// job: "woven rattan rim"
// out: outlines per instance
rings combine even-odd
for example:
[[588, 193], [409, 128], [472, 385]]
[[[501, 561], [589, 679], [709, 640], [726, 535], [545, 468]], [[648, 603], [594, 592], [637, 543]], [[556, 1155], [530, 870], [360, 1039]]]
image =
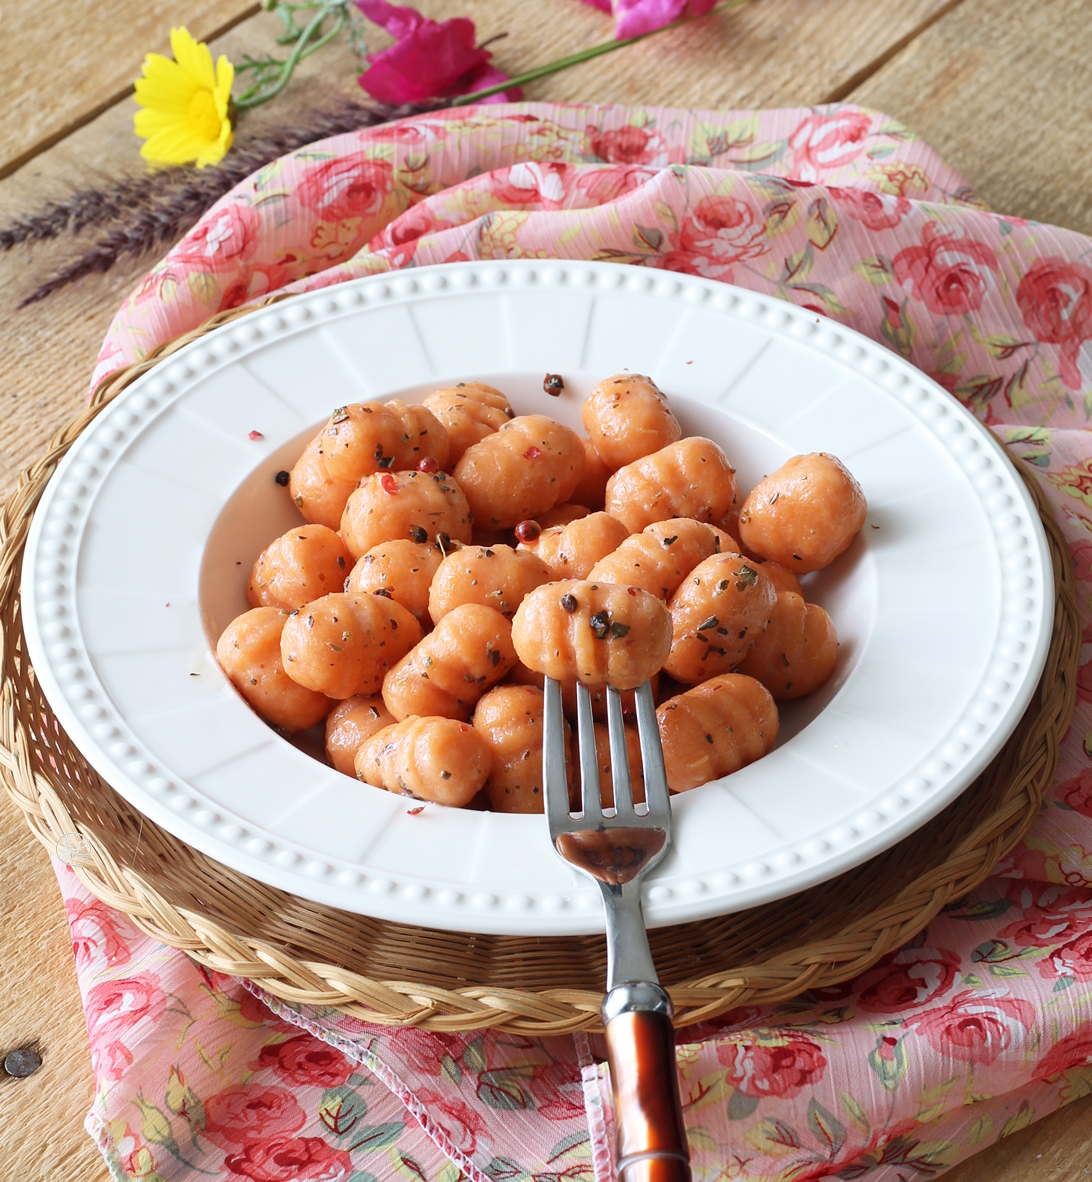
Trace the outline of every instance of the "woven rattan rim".
[[[606, 968], [603, 937], [472, 936], [377, 921], [303, 900], [224, 867], [142, 817], [94, 772], [59, 726], [38, 687], [25, 655], [18, 588], [29, 519], [44, 487], [70, 445], [116, 395], [175, 350], [253, 309], [226, 311], [103, 382], [89, 406], [57, 434], [44, 455], [24, 472], [0, 519], [0, 777], [35, 835], [51, 853], [62, 835], [79, 832], [95, 856], [74, 871], [95, 898], [126, 913], [141, 930], [218, 972], [239, 976], [290, 1002], [337, 1007], [368, 1022], [451, 1031], [493, 1028], [539, 1036], [596, 1028]], [[955, 803], [895, 848], [820, 887], [734, 915], [654, 930], [650, 939], [661, 978], [671, 991], [679, 1026], [710, 1019], [740, 1004], [775, 1002], [853, 977], [920, 932], [942, 908], [980, 883], [1032, 825], [1055, 774], [1060, 743], [1075, 705], [1080, 638], [1074, 576], [1066, 546], [1034, 478], [1026, 480], [1044, 523], [1057, 593], [1050, 650], [1039, 686], [1015, 732], [982, 776]]]

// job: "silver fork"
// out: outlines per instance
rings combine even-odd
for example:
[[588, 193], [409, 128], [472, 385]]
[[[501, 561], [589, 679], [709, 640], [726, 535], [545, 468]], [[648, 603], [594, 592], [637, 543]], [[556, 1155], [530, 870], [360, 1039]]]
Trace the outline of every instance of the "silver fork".
[[602, 1009], [616, 1113], [618, 1175], [622, 1182], [690, 1182], [689, 1156], [679, 1094], [670, 998], [659, 984], [648, 943], [641, 902], [641, 879], [665, 855], [671, 841], [671, 816], [668, 789], [651, 688], [646, 682], [634, 694], [645, 784], [646, 810], [639, 814], [634, 806], [619, 691], [607, 688], [607, 711], [615, 813], [607, 818], [601, 804], [590, 692], [582, 683], [576, 687], [582, 811], [576, 816], [571, 815], [564, 751], [564, 723], [560, 683], [546, 677], [543, 760], [545, 800], [551, 838], [558, 856], [599, 883], [604, 902], [608, 951], [607, 992]]

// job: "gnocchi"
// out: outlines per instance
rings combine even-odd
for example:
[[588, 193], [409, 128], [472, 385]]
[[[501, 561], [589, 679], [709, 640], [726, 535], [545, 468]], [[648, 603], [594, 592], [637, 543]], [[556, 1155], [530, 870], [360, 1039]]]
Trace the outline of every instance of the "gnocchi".
[[853, 476], [837, 458], [823, 453], [794, 456], [774, 473], [762, 479], [749, 493], [739, 514], [740, 540], [753, 552], [799, 574], [822, 569], [846, 550], [864, 523], [867, 509], [863, 492]]
[[469, 447], [455, 466], [455, 481], [462, 490], [475, 520], [487, 528], [507, 528], [569, 500], [583, 472], [584, 446], [574, 431], [541, 414], [512, 418], [498, 430]]
[[467, 723], [444, 717], [412, 717], [381, 730], [365, 741], [356, 754], [354, 764], [358, 778], [374, 786], [419, 799], [456, 807], [468, 805], [487, 781], [491, 765], [491, 755], [485, 740]]
[[681, 516], [717, 525], [730, 516], [738, 501], [738, 488], [734, 471], [720, 447], [710, 440], [699, 437], [689, 437], [668, 445], [619, 469], [607, 482], [605, 509], [636, 533], [655, 522]]
[[661, 601], [640, 588], [565, 579], [538, 587], [525, 598], [512, 621], [512, 638], [518, 657], [528, 668], [561, 681], [575, 677], [589, 686], [612, 685], [622, 690], [633, 689], [645, 682], [663, 666], [671, 647], [671, 616]]
[[826, 565], [847, 549], [865, 519], [864, 493], [843, 464], [827, 452], [794, 457], [741, 498], [734, 468], [716, 442], [683, 434], [667, 399], [650, 377], [621, 373], [597, 384], [580, 413], [587, 438], [545, 415], [517, 415], [503, 392], [471, 380], [437, 390], [417, 405], [399, 399], [349, 404], [337, 409], [286, 474], [289, 493], [306, 522], [271, 541], [255, 562], [245, 588], [251, 606], [219, 638], [216, 655], [229, 680], [262, 718], [284, 731], [306, 731], [324, 721], [326, 756], [332, 766], [378, 787], [442, 804], [542, 812], [543, 674], [560, 680], [564, 712], [574, 718], [577, 680], [590, 688], [603, 801], [610, 808], [614, 784], [604, 717], [607, 685], [622, 690], [627, 748], [636, 800], [644, 799], [632, 691], [648, 680], [658, 701], [657, 718], [672, 791], [684, 791], [743, 766], [770, 750], [778, 731], [777, 701], [812, 692], [832, 676], [839, 648], [833, 623], [818, 604], [809, 603], [799, 577]]
[[656, 712], [669, 788], [675, 792], [683, 792], [735, 771], [769, 753], [776, 740], [779, 722], [776, 707], [769, 691], [756, 680], [741, 674], [729, 673], [712, 678], [662, 704]]

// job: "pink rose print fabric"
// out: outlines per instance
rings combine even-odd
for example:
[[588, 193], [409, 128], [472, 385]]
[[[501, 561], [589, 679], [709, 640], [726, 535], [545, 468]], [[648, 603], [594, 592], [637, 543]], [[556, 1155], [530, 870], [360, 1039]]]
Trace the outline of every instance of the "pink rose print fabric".
[[[1033, 831], [988, 881], [855, 981], [806, 994], [778, 1008], [747, 1007], [678, 1033], [678, 1067], [696, 1179], [902, 1179], [932, 1176], [1092, 1090], [1092, 333], [1092, 239], [991, 212], [934, 152], [885, 115], [852, 107], [721, 113], [586, 105], [502, 104], [431, 114], [317, 143], [270, 164], [227, 195], [148, 275], [119, 311], [100, 355], [95, 381], [221, 311], [278, 290], [307, 291], [359, 276], [471, 258], [590, 258], [703, 275], [780, 297], [862, 331], [930, 374], [975, 414], [1038, 479], [1068, 540], [1078, 579], [1085, 641], [1077, 712], [1063, 745], [1057, 782]], [[118, 1179], [385, 1182], [389, 1179], [604, 1182], [612, 1176], [613, 1112], [600, 1040], [583, 1036], [537, 1040], [498, 1033], [443, 1035], [370, 1026], [335, 1010], [288, 1006], [199, 968], [88, 896], [59, 862], [98, 1089], [87, 1123]]]

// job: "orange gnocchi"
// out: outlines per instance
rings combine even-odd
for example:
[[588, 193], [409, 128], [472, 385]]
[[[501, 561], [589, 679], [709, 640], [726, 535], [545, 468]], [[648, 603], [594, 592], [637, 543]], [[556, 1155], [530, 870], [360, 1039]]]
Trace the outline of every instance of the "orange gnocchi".
[[656, 710], [671, 789], [683, 792], [744, 765], [771, 749], [779, 728], [775, 701], [814, 692], [837, 667], [838, 642], [833, 623], [818, 604], [808, 603], [799, 578], [843, 554], [865, 519], [864, 493], [843, 464], [827, 452], [794, 457], [742, 498], [730, 457], [711, 439], [683, 434], [668, 399], [649, 376], [620, 373], [597, 383], [580, 409], [587, 439], [547, 415], [517, 415], [502, 390], [470, 380], [433, 391], [420, 405], [396, 398], [340, 406], [304, 449], [289, 473], [278, 475], [306, 522], [269, 543], [252, 568], [245, 592], [253, 607], [226, 628], [216, 648], [223, 671], [260, 716], [284, 731], [307, 730], [325, 719], [326, 757], [334, 767], [380, 787], [438, 803], [513, 811], [542, 811], [542, 675], [559, 680], [565, 713], [573, 717], [578, 679], [591, 690], [603, 800], [609, 805], [614, 784], [603, 717], [608, 684], [622, 691], [627, 744], [637, 799], [642, 799], [632, 694], [646, 680], [672, 696]]

